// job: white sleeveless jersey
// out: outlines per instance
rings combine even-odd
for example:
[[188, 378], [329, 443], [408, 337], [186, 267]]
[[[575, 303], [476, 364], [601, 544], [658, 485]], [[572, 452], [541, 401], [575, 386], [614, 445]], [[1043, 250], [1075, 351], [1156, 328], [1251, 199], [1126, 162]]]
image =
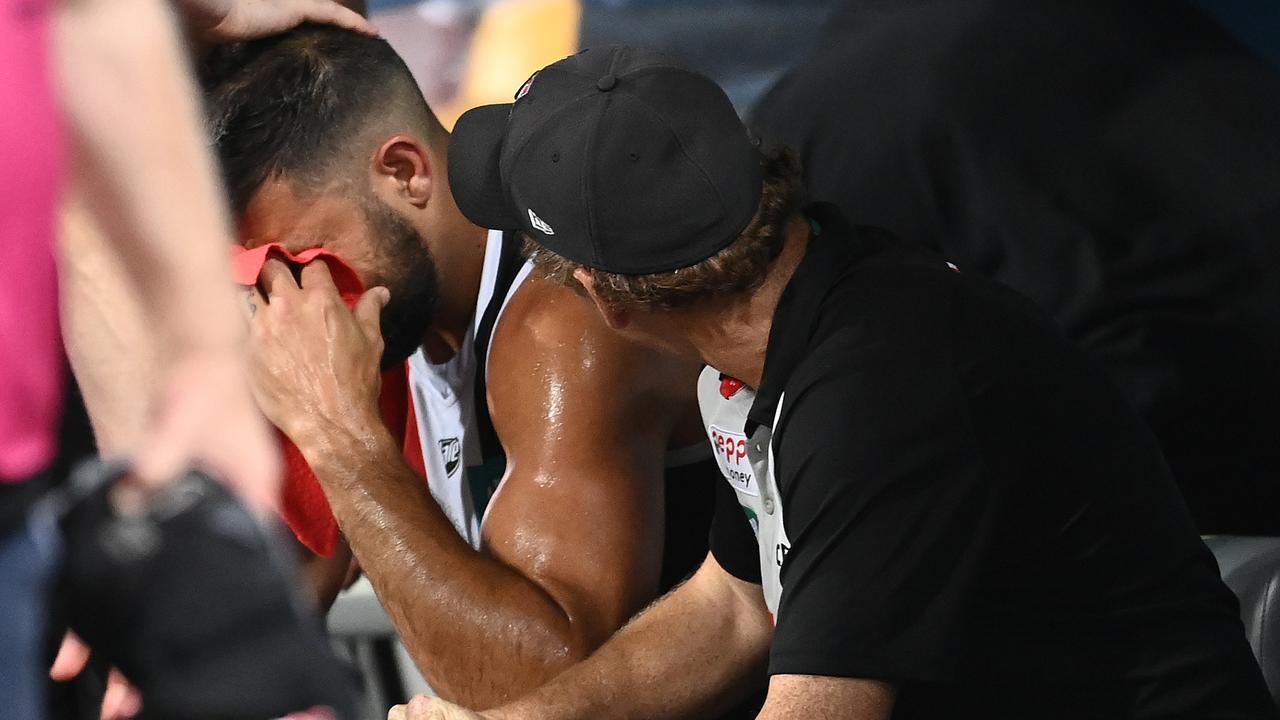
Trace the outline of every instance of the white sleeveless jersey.
[[[481, 515], [489, 497], [475, 497], [478, 484], [472, 476], [485, 461], [478, 432], [476, 381], [483, 369], [477, 361], [476, 335], [485, 312], [496, 298], [498, 269], [503, 247], [503, 233], [490, 231], [487, 239], [484, 264], [474, 317], [459, 352], [445, 363], [433, 364], [420, 347], [408, 360], [408, 383], [430, 492], [459, 533], [474, 548], [479, 548]], [[503, 309], [533, 267], [526, 262], [500, 300]]]
[[[733, 489], [757, 539], [763, 591], [770, 612], [775, 618], [782, 590], [780, 572], [791, 545], [785, 527], [782, 503], [773, 469], [774, 463], [770, 427], [760, 426], [750, 438], [743, 432], [756, 394], [748, 388], [740, 387], [727, 398], [722, 394], [720, 372], [707, 366], [698, 379], [698, 394], [704, 425], [720, 470]], [[779, 413], [782, 406], [783, 397], [778, 403]]]
[[[504, 240], [502, 232], [490, 231], [487, 239], [484, 263], [474, 317], [460, 351], [447, 362], [434, 365], [420, 348], [408, 361], [408, 383], [430, 492], [462, 537], [478, 550], [484, 510], [506, 466], [502, 460], [486, 456], [479, 425], [487, 422], [487, 408], [479, 408], [492, 341], [502, 312], [534, 267], [524, 260], [516, 271], [514, 263], [504, 272]], [[668, 470], [705, 461], [709, 449], [700, 443], [694, 447], [669, 451], [664, 459]], [[500, 448], [490, 448], [490, 455], [500, 454]], [[483, 348], [484, 357], [477, 357], [477, 347]], [[506, 253], [514, 256], [514, 247]]]

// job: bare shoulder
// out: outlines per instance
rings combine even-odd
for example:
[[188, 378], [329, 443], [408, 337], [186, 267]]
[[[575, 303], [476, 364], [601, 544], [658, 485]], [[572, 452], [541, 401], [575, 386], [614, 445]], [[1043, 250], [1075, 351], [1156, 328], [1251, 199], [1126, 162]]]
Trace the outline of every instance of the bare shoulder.
[[582, 412], [605, 411], [595, 407], [607, 400], [612, 411], [634, 416], [638, 413], [676, 416], [682, 412], [681, 398], [691, 397], [699, 369], [664, 353], [641, 346], [609, 328], [588, 300], [569, 289], [549, 282], [534, 274], [516, 292], [497, 325], [490, 352], [488, 378], [490, 406], [500, 433], [506, 420], [531, 412], [545, 412], [550, 404], [572, 401]]

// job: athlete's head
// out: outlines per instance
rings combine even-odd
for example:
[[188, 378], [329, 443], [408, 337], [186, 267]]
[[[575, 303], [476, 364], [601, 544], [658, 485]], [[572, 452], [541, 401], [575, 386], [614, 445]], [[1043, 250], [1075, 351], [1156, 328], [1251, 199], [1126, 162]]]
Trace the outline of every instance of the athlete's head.
[[403, 360], [420, 343], [430, 323], [438, 286], [438, 262], [447, 266], [448, 250], [444, 239], [461, 219], [449, 194], [444, 170], [447, 135], [424, 101], [407, 67], [384, 40], [334, 28], [306, 26], [279, 36], [220, 50], [202, 68], [211, 132], [238, 223], [240, 241], [250, 247], [278, 241], [293, 251], [322, 246], [347, 259], [369, 285], [386, 285], [392, 297], [384, 312], [385, 365]]
[[472, 220], [490, 227], [520, 229], [528, 239], [527, 249], [545, 277], [586, 291], [612, 325], [649, 343], [680, 350], [673, 312], [747, 295], [765, 280], [783, 247], [789, 224], [797, 221], [804, 194], [797, 157], [784, 147], [764, 151], [752, 141], [726, 96], [714, 82], [655, 54], [630, 47], [592, 49], [558, 62], [535, 74], [517, 93], [514, 104], [480, 107], [461, 116], [454, 131], [449, 171], [459, 206]]

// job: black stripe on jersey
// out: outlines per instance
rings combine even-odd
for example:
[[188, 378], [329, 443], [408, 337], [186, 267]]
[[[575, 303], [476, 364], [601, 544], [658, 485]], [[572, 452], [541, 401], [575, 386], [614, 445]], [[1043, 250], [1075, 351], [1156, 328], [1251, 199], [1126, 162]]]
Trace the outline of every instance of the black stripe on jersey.
[[504, 456], [503, 450], [494, 428], [487, 404], [487, 357], [493, 332], [508, 293], [525, 260], [520, 251], [522, 243], [519, 233], [506, 230], [503, 234], [501, 253], [495, 278], [494, 288], [476, 331], [474, 340], [477, 363], [476, 375], [474, 384], [476, 424], [481, 444], [482, 456], [486, 462], [491, 458]]

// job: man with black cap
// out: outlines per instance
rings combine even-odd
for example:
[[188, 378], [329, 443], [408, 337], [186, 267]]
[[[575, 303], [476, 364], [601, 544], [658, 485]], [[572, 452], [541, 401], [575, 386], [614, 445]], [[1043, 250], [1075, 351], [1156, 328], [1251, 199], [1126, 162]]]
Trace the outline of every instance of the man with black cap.
[[[1023, 299], [873, 228], [853, 226], [830, 205], [803, 206], [798, 164], [786, 149], [760, 153], [714, 83], [643, 51], [615, 48], [588, 51], [545, 68], [510, 106], [475, 109], [455, 129], [455, 166], [489, 167], [485, 183], [454, 183], [463, 209], [493, 205], [486, 222], [513, 221], [537, 246], [534, 261], [546, 277], [577, 286], [616, 332], [710, 365], [698, 384], [704, 419], [726, 477], [708, 558], [693, 578], [641, 615], [590, 658], [526, 698], [485, 715], [498, 718], [697, 717], [733, 698], [751, 669], [767, 661], [771, 680], [762, 718], [1271, 718], [1277, 716], [1244, 637], [1236, 605], [1191, 523], [1152, 437], [1101, 373]], [[391, 711], [391, 718], [472, 717], [454, 706], [422, 698]]]

